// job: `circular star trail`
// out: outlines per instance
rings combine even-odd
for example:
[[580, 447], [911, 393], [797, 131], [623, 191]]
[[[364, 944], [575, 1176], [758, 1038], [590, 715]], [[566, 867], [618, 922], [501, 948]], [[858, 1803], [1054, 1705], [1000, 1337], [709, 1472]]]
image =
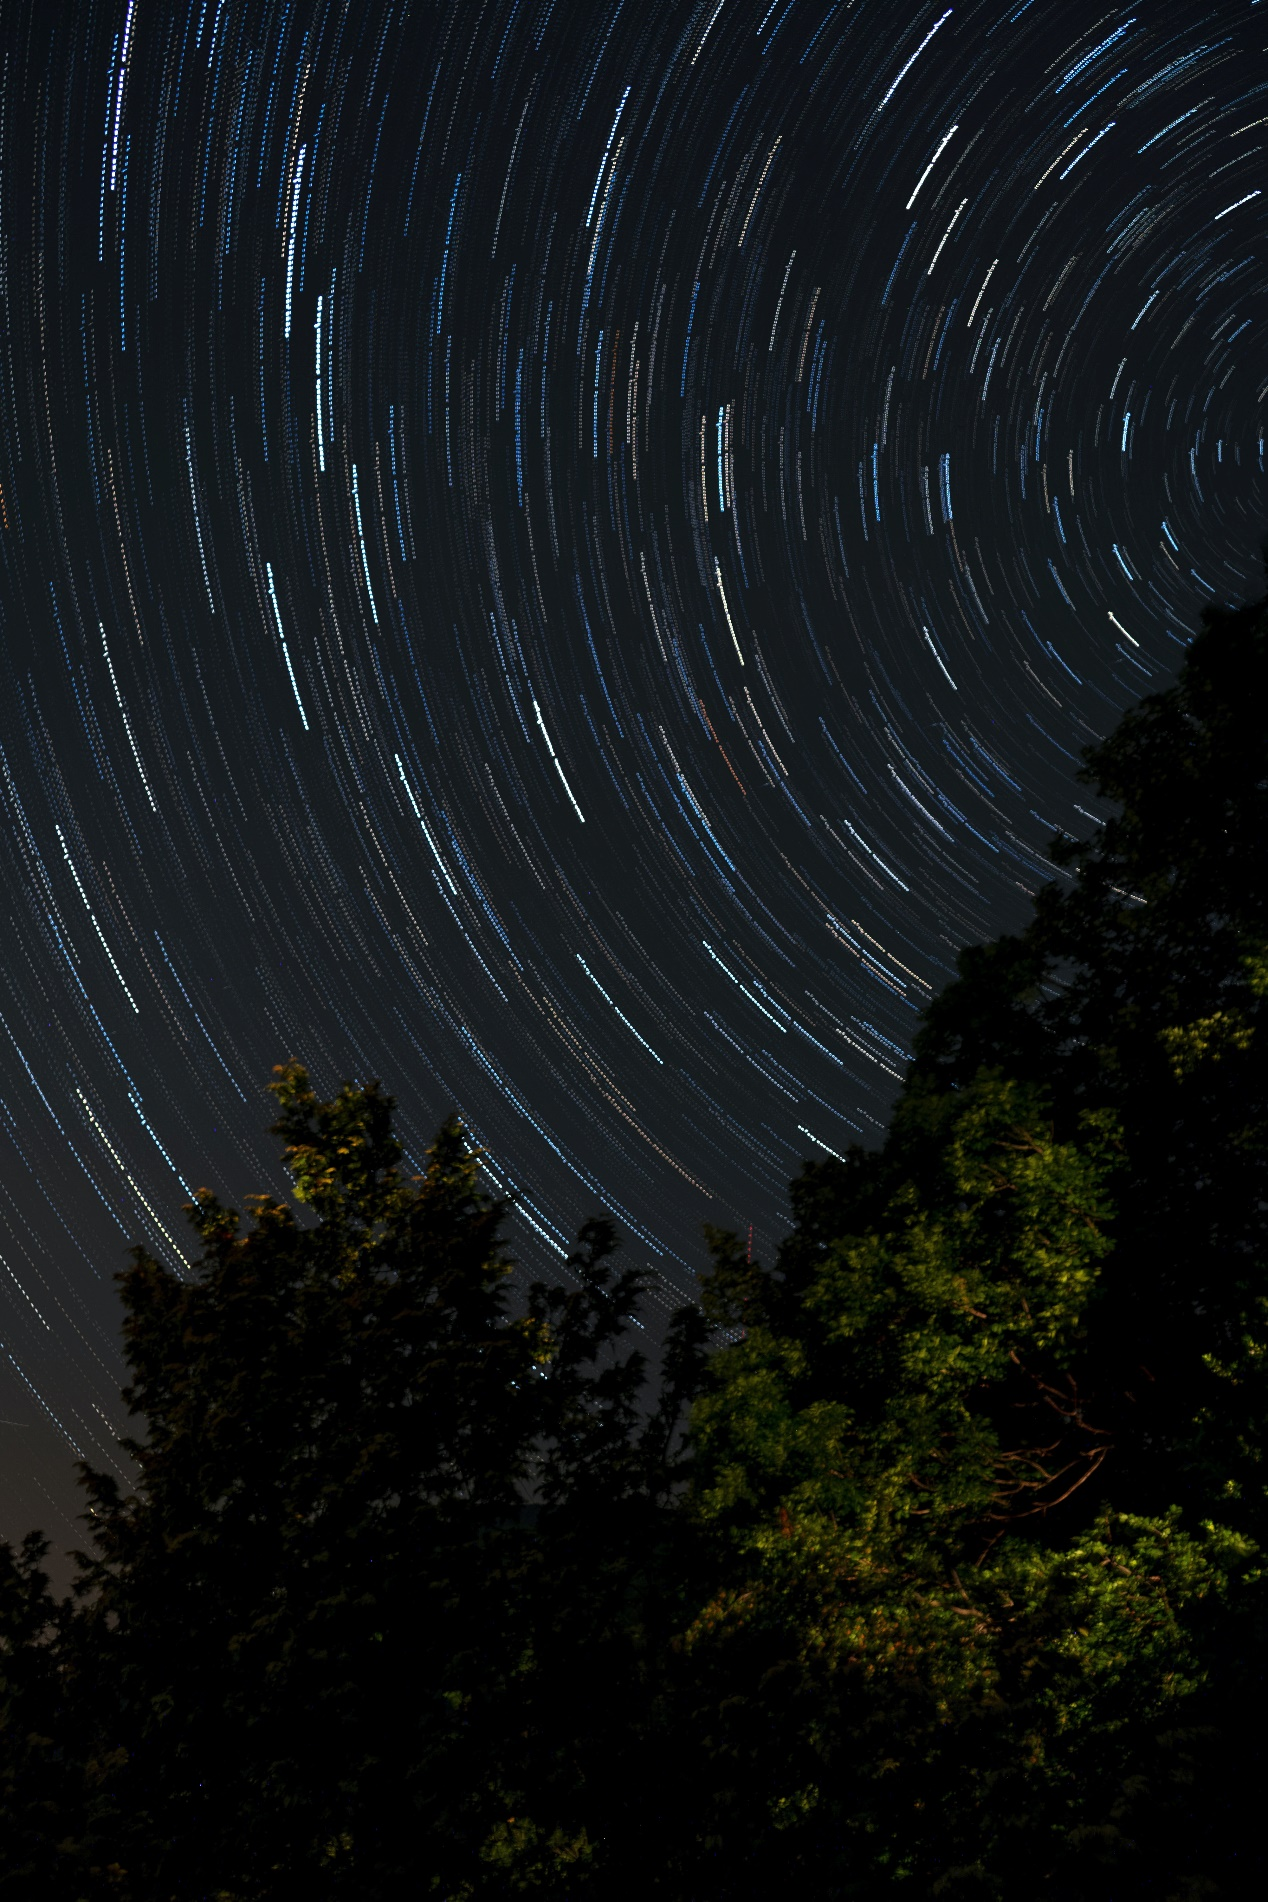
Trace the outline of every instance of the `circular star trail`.
[[1071, 775], [1080, 749], [1173, 670], [1206, 602], [1253, 591], [1264, 505], [1266, 20], [1255, 5], [895, 4], [895, 0], [492, 0], [437, 7], [340, 0], [97, 0], [0, 9], [0, 778], [6, 925], [0, 971], [3, 1532], [55, 1517], [69, 1450], [112, 1464], [120, 1367], [112, 1273], [135, 1238], [183, 1273], [189, 1190], [282, 1189], [262, 1089], [272, 1062], [300, 1055], [321, 1088], [377, 1074], [397, 1093], [411, 1161], [452, 1107], [485, 1146], [491, 1182], [517, 1197], [515, 1247], [533, 1273], [558, 1262], [579, 1219], [606, 1208], [673, 1298], [692, 1287], [702, 1218], [737, 1227], [769, 1250], [799, 1161], [879, 1134], [923, 1004], [947, 978], [957, 946], [1021, 922], [1057, 831], [1084, 832], [1097, 816]]

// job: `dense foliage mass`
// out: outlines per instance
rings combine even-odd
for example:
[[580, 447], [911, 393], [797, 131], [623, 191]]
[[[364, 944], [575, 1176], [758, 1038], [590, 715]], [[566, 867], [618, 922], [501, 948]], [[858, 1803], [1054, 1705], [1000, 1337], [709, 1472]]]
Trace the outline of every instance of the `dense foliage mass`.
[[372, 1085], [320, 1102], [297, 1064], [278, 1073], [278, 1123], [303, 1216], [261, 1197], [248, 1227], [205, 1191], [190, 1212], [203, 1256], [185, 1281], [138, 1249], [123, 1282], [136, 1493], [85, 1469], [89, 1535], [74, 1599], [53, 1601], [35, 1534], [0, 1563], [0, 1895], [82, 1899], [639, 1895], [686, 1902], [783, 1896], [1238, 1897], [1261, 1893], [1268, 1869], [1258, 1826], [1265, 1649], [1268, 1069], [1262, 1054], [1268, 954], [1268, 606], [1210, 615], [1174, 688], [1142, 703], [1089, 759], [1086, 776], [1116, 809], [1094, 840], [1055, 848], [1068, 876], [1044, 892], [1024, 933], [963, 954], [960, 976], [931, 1008], [884, 1145], [808, 1166], [791, 1190], [795, 1226], [769, 1269], [717, 1232], [702, 1302], [673, 1318], [655, 1379], [627, 1333], [647, 1284], [616, 1266], [611, 1225], [587, 1223], [561, 1286], [516, 1287], [502, 1238], [505, 1215], [456, 1123], [441, 1129], [422, 1180], [403, 1180], [388, 1098]]

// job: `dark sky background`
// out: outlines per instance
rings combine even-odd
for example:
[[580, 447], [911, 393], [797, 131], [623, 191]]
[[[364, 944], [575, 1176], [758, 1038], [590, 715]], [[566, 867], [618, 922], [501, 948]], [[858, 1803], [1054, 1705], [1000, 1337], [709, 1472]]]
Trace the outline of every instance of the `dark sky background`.
[[557, 1265], [579, 1220], [604, 1207], [673, 1296], [692, 1288], [705, 1218], [776, 1241], [799, 1160], [879, 1135], [924, 1001], [946, 980], [958, 945], [1022, 922], [1055, 831], [1087, 832], [1096, 808], [1072, 776], [1079, 749], [1173, 671], [1205, 603], [1258, 591], [1264, 473], [1267, 6], [872, 0], [460, 0], [459, 4], [329, 0], [0, 4], [0, 852], [0, 1533], [74, 1538], [70, 1457], [117, 1465], [121, 1371], [114, 1275], [135, 1238], [183, 1273], [192, 1254], [180, 1204], [203, 1181], [230, 1197], [283, 1186], [263, 1087], [276, 1060], [301, 1055], [321, 1088], [378, 1074], [395, 1091], [412, 1159], [453, 1106], [487, 1149], [492, 1181], [519, 1196], [514, 1245], [533, 1274]]

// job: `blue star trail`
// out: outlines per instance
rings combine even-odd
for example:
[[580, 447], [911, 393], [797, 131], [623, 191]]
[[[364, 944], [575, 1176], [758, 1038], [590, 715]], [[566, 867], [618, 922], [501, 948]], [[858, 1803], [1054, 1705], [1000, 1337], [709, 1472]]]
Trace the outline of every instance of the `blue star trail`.
[[958, 946], [1022, 922], [1057, 832], [1086, 833], [1098, 812], [1072, 775], [1081, 748], [1172, 673], [1206, 603], [1256, 592], [1264, 509], [1266, 8], [810, 0], [499, 0], [419, 7], [339, 0], [99, 0], [0, 5], [0, 768], [5, 926], [0, 972], [0, 1533], [68, 1526], [67, 1453], [117, 1466], [121, 1367], [113, 1276], [135, 1240], [187, 1273], [189, 1190], [283, 1191], [263, 1088], [273, 1062], [301, 1056], [320, 1088], [379, 1075], [398, 1096], [411, 1165], [452, 1108], [485, 1147], [489, 1182], [517, 1199], [513, 1242], [527, 1274], [557, 1268], [579, 1220], [606, 1209], [673, 1302], [692, 1289], [705, 1219], [775, 1242], [799, 1164], [881, 1131], [926, 1000], [947, 980]]

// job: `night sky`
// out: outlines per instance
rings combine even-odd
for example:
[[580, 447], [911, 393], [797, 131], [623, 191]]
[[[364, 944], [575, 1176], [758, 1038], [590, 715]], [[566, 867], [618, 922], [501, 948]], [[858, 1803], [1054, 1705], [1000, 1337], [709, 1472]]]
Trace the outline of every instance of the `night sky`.
[[1264, 503], [1267, 6], [874, 0], [465, 0], [449, 7], [401, 0], [46, 0], [0, 7], [0, 791], [4, 926], [0, 965], [0, 1532], [72, 1539], [71, 1455], [121, 1470], [117, 1272], [135, 1239], [183, 1273], [192, 1254], [180, 1204], [204, 1181], [231, 1199], [284, 1186], [263, 1088], [275, 1061], [303, 1057], [320, 1088], [379, 1075], [395, 1093], [412, 1163], [452, 1107], [486, 1148], [491, 1182], [518, 1197], [513, 1242], [527, 1273], [557, 1266], [579, 1221], [605, 1208], [673, 1300], [694, 1285], [703, 1219], [737, 1227], [770, 1252], [800, 1160], [879, 1137], [924, 1001], [946, 981], [958, 946], [1023, 922], [1055, 832], [1087, 833], [1097, 811], [1072, 776], [1079, 750], [1173, 672], [1204, 604], [1256, 592]]

